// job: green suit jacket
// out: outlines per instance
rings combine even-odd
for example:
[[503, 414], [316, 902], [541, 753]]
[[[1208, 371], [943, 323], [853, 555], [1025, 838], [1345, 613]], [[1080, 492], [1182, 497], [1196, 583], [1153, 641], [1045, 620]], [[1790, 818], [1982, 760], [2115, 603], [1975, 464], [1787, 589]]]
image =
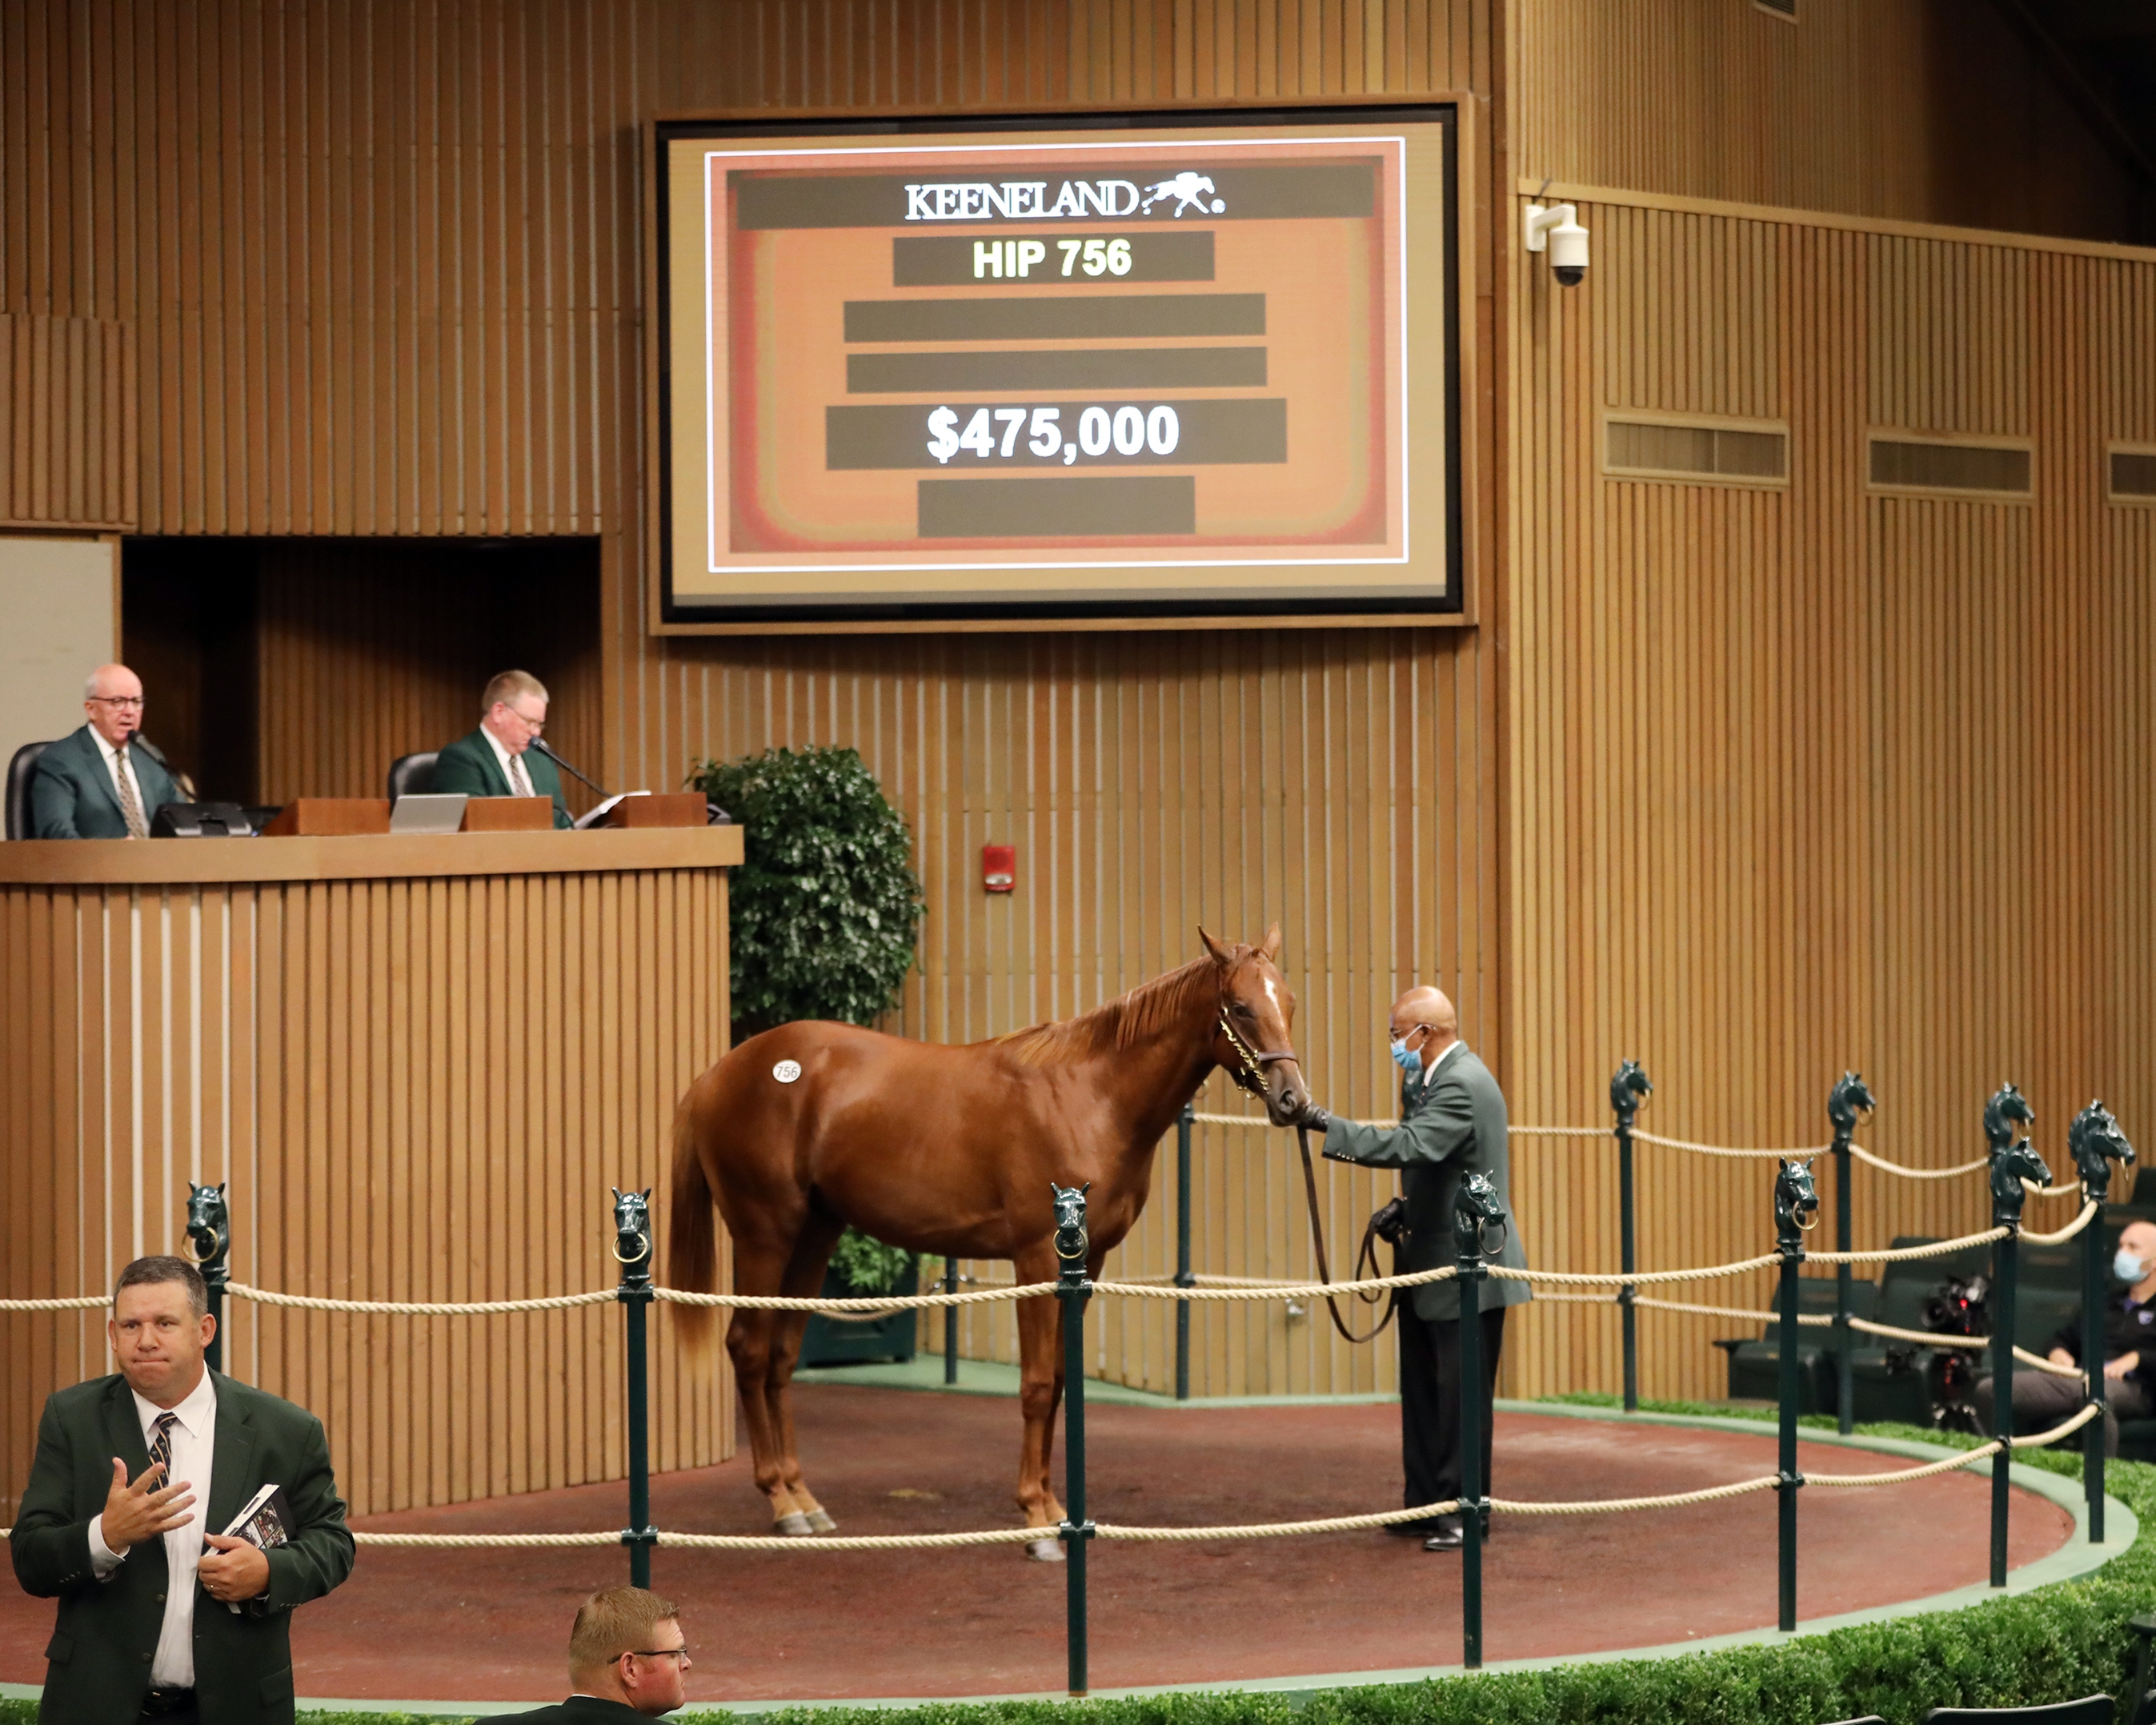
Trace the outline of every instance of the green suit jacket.
[[[124, 1378], [115, 1374], [55, 1392], [45, 1403], [32, 1471], [9, 1541], [17, 1579], [29, 1594], [59, 1599], [39, 1718], [57, 1725], [135, 1725], [149, 1686], [151, 1660], [161, 1633], [167, 1568], [162, 1539], [135, 1547], [105, 1582], [94, 1576], [88, 1524], [104, 1508], [117, 1455], [134, 1478], [150, 1465], [136, 1408]], [[206, 1593], [198, 1593], [193, 1619], [196, 1692], [203, 1725], [288, 1725], [294, 1717], [294, 1686], [289, 1637], [290, 1610], [329, 1592], [349, 1574], [354, 1556], [321, 1424], [309, 1412], [218, 1373], [210, 1500], [195, 1510], [198, 1527], [221, 1531], [260, 1486], [275, 1482], [285, 1488], [296, 1522], [289, 1543], [270, 1551], [268, 1594], [234, 1614]]]
[[[1508, 1117], [1505, 1101], [1494, 1077], [1472, 1051], [1462, 1045], [1428, 1079], [1402, 1083], [1400, 1124], [1392, 1127], [1368, 1127], [1335, 1118], [1329, 1122], [1322, 1153], [1327, 1158], [1401, 1169], [1410, 1232], [1402, 1273], [1414, 1273], [1458, 1262], [1452, 1224], [1455, 1195], [1465, 1174], [1477, 1172], [1491, 1182], [1509, 1214]], [[1458, 1322], [1460, 1304], [1456, 1284], [1449, 1281], [1413, 1289], [1413, 1310], [1424, 1321]], [[1479, 1299], [1481, 1308], [1526, 1302], [1532, 1296], [1525, 1282], [1493, 1280], [1484, 1282]], [[1528, 1267], [1516, 1216], [1496, 1262], [1514, 1270]]]
[[[112, 778], [88, 724], [49, 746], [39, 758], [31, 782], [32, 836], [39, 839], [126, 839], [129, 835]], [[128, 751], [141, 799], [146, 824], [161, 805], [184, 800], [170, 774], [137, 738]]]
[[[439, 751], [430, 788], [440, 793], [461, 793], [469, 796], [503, 797], [513, 793], [483, 730], [477, 729]], [[568, 829], [573, 824], [563, 798], [560, 772], [552, 761], [534, 749], [527, 749], [522, 758], [536, 794], [552, 798], [556, 829]]]

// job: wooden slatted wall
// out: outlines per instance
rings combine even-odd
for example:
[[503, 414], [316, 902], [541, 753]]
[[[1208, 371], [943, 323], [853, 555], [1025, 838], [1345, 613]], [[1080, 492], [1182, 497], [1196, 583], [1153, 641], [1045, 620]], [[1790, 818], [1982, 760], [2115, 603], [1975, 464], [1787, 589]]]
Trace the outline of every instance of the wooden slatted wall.
[[[1659, 1086], [1644, 1125], [1666, 1135], [1755, 1146], [1823, 1142], [1825, 1091], [1845, 1065], [1862, 1069], [1883, 1101], [1871, 1147], [1923, 1167], [1981, 1155], [1980, 1107], [1999, 1082], [2019, 1081], [2039, 1111], [2038, 1144], [2060, 1170], [2071, 1114], [2100, 1093], [2143, 1138], [2156, 1133], [2156, 1095], [2133, 1050], [2146, 1034], [2153, 945], [2138, 886], [2148, 864], [2146, 678], [2152, 560], [2147, 511], [2104, 504], [2105, 442], [2147, 435], [2156, 357], [2156, 256], [1883, 231], [1614, 193], [1582, 207], [1599, 251], [1584, 286], [1563, 290], [1537, 262], [1514, 272], [1517, 570], [1512, 620], [1508, 1046], [1516, 1110], [1535, 1119], [1604, 1120], [1594, 1099], [1620, 1057], [1640, 1057]], [[1792, 477], [1787, 489], [1604, 478], [1597, 441], [1605, 408], [1785, 419]], [[1641, 1262], [1650, 1267], [1749, 1256], [1771, 1237], [1770, 1167], [1642, 1150]], [[1866, 485], [1867, 429], [2033, 439], [2035, 495], [2022, 502], [1873, 493]], [[1615, 1182], [1607, 1151], [1571, 1147], [1536, 1152], [1520, 1202], [1528, 1216], [1561, 1216], [1564, 1261], [1614, 1268]], [[1989, 1220], [1981, 1180], [1917, 1183], [1859, 1173], [1851, 1209], [1859, 1240], [1975, 1228]], [[1614, 1384], [1614, 1317], [1542, 1306], [1522, 1331], [1522, 1387]], [[1648, 1392], [1695, 1395], [1717, 1381], [1707, 1342], [1727, 1322], [1650, 1312], [1641, 1318]], [[1757, 1277], [1683, 1296], [1758, 1307], [1768, 1287]]]
[[137, 518], [137, 380], [133, 326], [84, 316], [10, 315], [0, 310], [0, 526], [132, 527]]
[[[12, 1034], [0, 1054], [10, 1106], [0, 1113], [0, 1226], [16, 1244], [0, 1263], [8, 1297], [100, 1291], [136, 1255], [180, 1250], [189, 1179], [231, 1183], [234, 1279], [275, 1290], [345, 1298], [443, 1301], [516, 1298], [613, 1286], [611, 1184], [661, 1185], [673, 1097], [724, 1043], [725, 882], [716, 870], [200, 887], [10, 888], [0, 896], [0, 963]], [[228, 1308], [228, 1368], [315, 1411], [331, 1434], [341, 1491], [358, 1514], [624, 1476], [622, 1321], [617, 1307], [487, 1318], [351, 1317], [234, 1303]], [[0, 1521], [13, 1514], [45, 1391], [110, 1369], [101, 1312], [0, 1317]], [[654, 1466], [701, 1466], [731, 1454], [732, 1421], [716, 1357], [695, 1360], [665, 1343], [671, 1321], [661, 1308], [654, 1349]], [[257, 1074], [296, 1070], [281, 1111], [264, 1112]], [[527, 944], [522, 929], [559, 930], [559, 939]], [[449, 1081], [465, 1069], [485, 1075], [478, 1086]], [[55, 1009], [30, 1013], [35, 988]]]
[[2156, 241], [2156, 232], [2131, 230], [2137, 194], [2148, 218], [2146, 184], [2097, 142], [2052, 74], [2025, 47], [1997, 7], [1951, 0], [1799, 0], [1794, 25], [1745, 0], [1597, 0], [1593, 5], [1535, 0], [1507, 8], [1514, 151], [1520, 176], [1822, 211], [2107, 240]]

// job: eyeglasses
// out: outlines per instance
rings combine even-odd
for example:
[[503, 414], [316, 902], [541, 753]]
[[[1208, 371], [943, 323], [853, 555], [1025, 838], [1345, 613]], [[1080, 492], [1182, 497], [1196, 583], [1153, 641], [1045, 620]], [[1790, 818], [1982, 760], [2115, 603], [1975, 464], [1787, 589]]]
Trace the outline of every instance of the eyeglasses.
[[89, 700], [122, 709], [133, 708], [141, 709], [145, 704], [143, 696], [90, 696]]
[[685, 1644], [680, 1647], [660, 1650], [630, 1650], [616, 1657], [660, 1657], [664, 1656], [685, 1659], [689, 1656], [690, 1651]]

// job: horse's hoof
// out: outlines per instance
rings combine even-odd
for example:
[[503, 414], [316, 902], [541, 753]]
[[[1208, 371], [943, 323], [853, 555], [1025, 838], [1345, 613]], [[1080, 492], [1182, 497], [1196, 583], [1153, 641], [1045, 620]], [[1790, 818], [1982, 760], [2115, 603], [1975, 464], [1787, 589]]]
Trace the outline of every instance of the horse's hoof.
[[837, 1532], [837, 1525], [831, 1517], [821, 1507], [808, 1512], [807, 1520], [808, 1527], [816, 1533], [831, 1533]]
[[796, 1512], [778, 1518], [774, 1526], [774, 1532], [780, 1536], [789, 1538], [808, 1538], [814, 1531], [810, 1519], [807, 1515]]
[[1026, 1546], [1026, 1554], [1030, 1560], [1048, 1563], [1062, 1563], [1067, 1560], [1060, 1539], [1050, 1538], [1033, 1540]]

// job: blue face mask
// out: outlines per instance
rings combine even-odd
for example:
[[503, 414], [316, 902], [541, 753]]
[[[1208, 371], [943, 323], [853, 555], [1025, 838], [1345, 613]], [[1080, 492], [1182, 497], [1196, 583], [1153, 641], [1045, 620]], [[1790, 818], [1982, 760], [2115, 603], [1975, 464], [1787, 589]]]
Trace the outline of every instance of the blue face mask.
[[2147, 1272], [2146, 1266], [2136, 1255], [2122, 1247], [2116, 1254], [2112, 1268], [2114, 1277], [2120, 1281], [2129, 1285], [2138, 1283]]
[[1413, 1075], [1422, 1070], [1419, 1053], [1410, 1049], [1405, 1039], [1393, 1039], [1389, 1045], [1391, 1055], [1395, 1063], [1405, 1072]]

